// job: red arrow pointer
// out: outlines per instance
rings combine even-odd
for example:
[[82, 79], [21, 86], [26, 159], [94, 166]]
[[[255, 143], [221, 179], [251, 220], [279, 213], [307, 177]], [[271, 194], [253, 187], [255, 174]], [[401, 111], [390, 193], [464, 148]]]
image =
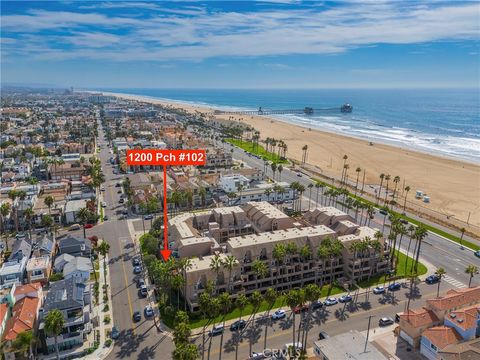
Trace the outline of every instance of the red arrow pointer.
[[164, 228], [164, 248], [160, 251], [162, 256], [165, 261], [167, 261], [171, 255], [172, 251], [168, 249], [168, 229], [167, 208], [167, 178], [166, 165], [164, 165], [163, 168], [163, 188], [164, 192], [163, 203]]

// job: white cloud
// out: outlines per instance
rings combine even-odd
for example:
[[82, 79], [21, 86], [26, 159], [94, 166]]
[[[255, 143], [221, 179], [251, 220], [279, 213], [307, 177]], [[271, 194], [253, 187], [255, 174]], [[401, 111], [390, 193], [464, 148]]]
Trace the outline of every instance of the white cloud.
[[[330, 9], [314, 8], [282, 9], [244, 13], [218, 11], [207, 13], [203, 7], [189, 7], [152, 13], [146, 18], [106, 15], [98, 11], [86, 13], [58, 11], [32, 10], [23, 15], [2, 15], [2, 32], [9, 38], [17, 37], [23, 41], [17, 41], [16, 48], [8, 48], [7, 53], [20, 53], [35, 58], [74, 59], [78, 58], [105, 59], [116, 61], [132, 61], [139, 60], [162, 61], [178, 59], [195, 61], [213, 57], [244, 56], [249, 57], [294, 54], [336, 54], [358, 47], [373, 46], [380, 43], [397, 44], [418, 44], [444, 40], [478, 39], [479, 28], [478, 17], [479, 5], [474, 3], [447, 6], [442, 3], [432, 7], [421, 4], [379, 2], [363, 3], [352, 2]], [[158, 4], [123, 2], [122, 7], [133, 7], [137, 3], [139, 8]], [[101, 3], [104, 8], [109, 6], [120, 7], [120, 3]], [[68, 45], [68, 51], [62, 46]]]

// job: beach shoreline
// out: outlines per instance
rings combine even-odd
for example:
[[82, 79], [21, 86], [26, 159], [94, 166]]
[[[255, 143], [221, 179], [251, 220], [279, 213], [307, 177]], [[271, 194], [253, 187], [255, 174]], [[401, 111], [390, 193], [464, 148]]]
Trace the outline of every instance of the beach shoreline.
[[[480, 165], [463, 159], [428, 153], [400, 146], [376, 142], [368, 140], [318, 129], [306, 127], [276, 118], [256, 115], [251, 116], [234, 115], [234, 120], [239, 123], [248, 124], [260, 132], [261, 140], [270, 137], [285, 141], [288, 146], [287, 157], [300, 160], [302, 156], [302, 146], [309, 145], [307, 162], [321, 169], [322, 174], [339, 177], [343, 168], [343, 155], [348, 155], [349, 173], [351, 179], [355, 179], [357, 166], [366, 171], [365, 186], [380, 184], [380, 173], [390, 174], [392, 179], [398, 175], [401, 179], [398, 187], [403, 189], [403, 184], [410, 186], [409, 201], [414, 201], [415, 191], [420, 189], [430, 196], [431, 204], [418, 203], [443, 216], [449, 216], [465, 222], [470, 218], [469, 223], [480, 227]], [[205, 113], [218, 120], [226, 121], [231, 117], [227, 115], [213, 115], [215, 107], [195, 105], [183, 102], [156, 98], [140, 95], [98, 91], [89, 91], [131, 100], [178, 108], [193, 113]], [[395, 185], [390, 180], [390, 188]]]

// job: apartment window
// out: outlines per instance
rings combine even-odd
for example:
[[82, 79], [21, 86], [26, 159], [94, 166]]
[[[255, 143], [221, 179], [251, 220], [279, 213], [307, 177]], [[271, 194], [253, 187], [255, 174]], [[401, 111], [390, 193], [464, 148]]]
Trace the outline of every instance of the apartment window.
[[32, 276], [39, 276], [43, 275], [43, 270], [33, 270], [32, 272]]
[[437, 347], [435, 345], [431, 343], [430, 345], [431, 349], [435, 351], [436, 353], [437, 351]]

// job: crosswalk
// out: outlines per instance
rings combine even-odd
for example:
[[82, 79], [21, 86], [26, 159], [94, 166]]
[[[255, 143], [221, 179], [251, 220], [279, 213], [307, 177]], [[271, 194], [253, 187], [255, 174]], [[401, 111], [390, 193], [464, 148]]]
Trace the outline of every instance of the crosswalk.
[[454, 287], [461, 288], [466, 288], [467, 286], [467, 285], [447, 275], [445, 275], [442, 280], [454, 286]]

